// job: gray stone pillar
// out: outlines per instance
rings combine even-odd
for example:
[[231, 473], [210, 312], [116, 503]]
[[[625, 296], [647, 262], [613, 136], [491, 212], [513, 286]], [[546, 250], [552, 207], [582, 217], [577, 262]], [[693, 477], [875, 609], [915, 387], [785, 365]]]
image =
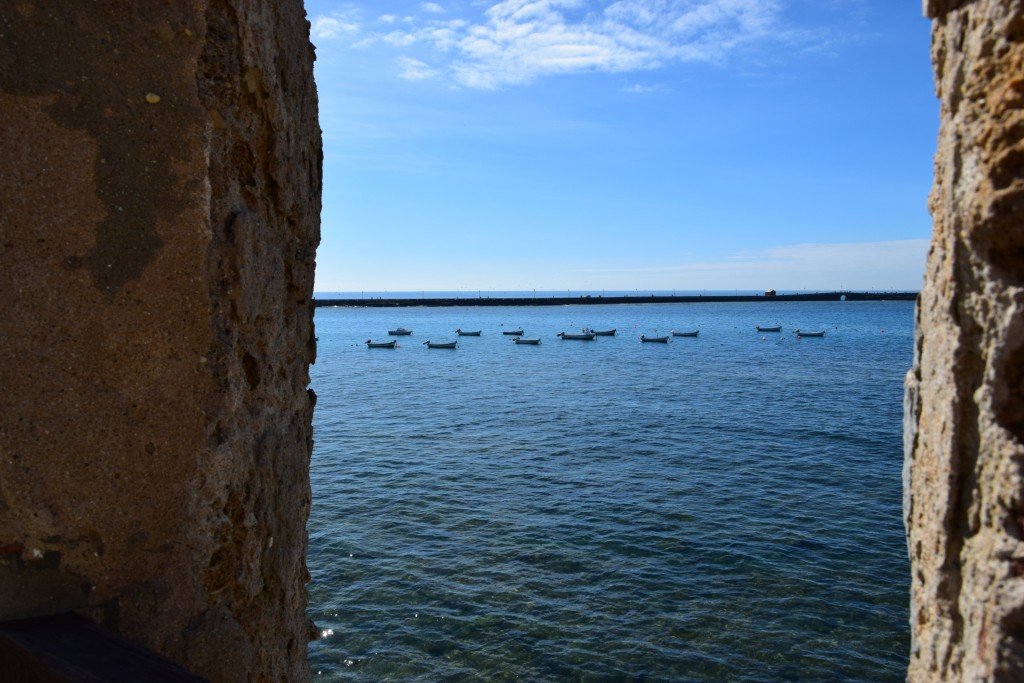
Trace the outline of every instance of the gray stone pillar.
[[908, 677], [911, 681], [966, 680], [1020, 681], [1024, 674], [1024, 493], [1021, 466], [1024, 461], [1024, 91], [1024, 4], [1018, 0], [927, 0], [924, 8], [933, 23], [932, 56], [942, 116], [931, 205], [935, 231], [918, 309], [915, 363], [907, 378], [905, 508], [912, 573], [912, 651]]
[[321, 151], [308, 24], [300, 0], [149, 2], [19, 2], [0, 2], [0, 453], [0, 619], [74, 610], [216, 681], [301, 681], [308, 678], [305, 558], [313, 397], [308, 391], [308, 364], [314, 359], [311, 296], [319, 228]]

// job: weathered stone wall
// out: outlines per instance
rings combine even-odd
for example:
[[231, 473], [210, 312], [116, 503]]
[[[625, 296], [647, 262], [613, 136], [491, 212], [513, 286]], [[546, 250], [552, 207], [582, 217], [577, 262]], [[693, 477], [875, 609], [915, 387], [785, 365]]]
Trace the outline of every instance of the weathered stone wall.
[[915, 367], [907, 377], [905, 507], [912, 572], [912, 649], [908, 680], [1021, 680], [1024, 676], [1024, 454], [1024, 154], [1024, 3], [1019, 0], [925, 0], [925, 10], [933, 23], [932, 55], [942, 112], [934, 188], [930, 201], [935, 229], [918, 310]]
[[173, 3], [0, 1], [0, 454], [0, 619], [73, 609], [217, 681], [307, 680], [305, 562], [313, 394], [307, 393], [308, 365], [314, 358], [311, 297], [319, 224], [321, 155], [309, 30], [301, 0], [214, 0]]

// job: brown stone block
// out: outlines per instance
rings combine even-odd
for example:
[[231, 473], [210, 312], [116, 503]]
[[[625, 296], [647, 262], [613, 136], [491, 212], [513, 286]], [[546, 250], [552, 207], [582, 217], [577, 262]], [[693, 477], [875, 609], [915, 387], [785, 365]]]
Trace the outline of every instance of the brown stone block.
[[311, 294], [319, 231], [320, 141], [308, 25], [300, 1], [250, 3], [0, 3], [0, 289], [5, 305], [0, 341], [0, 571], [0, 619], [72, 609], [215, 680], [304, 680], [306, 671], [305, 550], [312, 402], [306, 388], [313, 349]]
[[905, 509], [912, 573], [912, 650], [908, 678], [913, 681], [982, 680], [1009, 681], [1024, 677], [1024, 435], [1024, 118], [1021, 80], [1024, 75], [1024, 4], [994, 0], [976, 0], [969, 2], [929, 2], [925, 7], [933, 18], [932, 52], [942, 116], [936, 161], [936, 177], [930, 200], [935, 229], [919, 306], [914, 370], [907, 376]]

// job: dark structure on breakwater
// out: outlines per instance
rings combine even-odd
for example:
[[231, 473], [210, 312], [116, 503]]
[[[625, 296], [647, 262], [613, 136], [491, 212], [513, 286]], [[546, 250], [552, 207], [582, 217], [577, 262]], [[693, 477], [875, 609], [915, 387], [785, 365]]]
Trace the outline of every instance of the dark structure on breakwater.
[[459, 306], [545, 306], [623, 304], [680, 303], [763, 302], [852, 301], [917, 300], [917, 292], [819, 292], [814, 293], [770, 295], [673, 295], [619, 296], [584, 295], [573, 297], [494, 297], [394, 298], [314, 299], [314, 307], [436, 307]]

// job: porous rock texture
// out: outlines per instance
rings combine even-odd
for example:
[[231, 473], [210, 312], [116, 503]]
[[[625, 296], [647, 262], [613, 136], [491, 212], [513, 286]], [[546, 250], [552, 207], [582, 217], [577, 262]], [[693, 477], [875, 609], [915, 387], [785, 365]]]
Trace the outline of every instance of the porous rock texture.
[[311, 295], [319, 231], [321, 151], [308, 24], [301, 0], [215, 0], [174, 3], [0, 1], [0, 451], [0, 619], [74, 610], [216, 681], [308, 680], [305, 558], [313, 395], [308, 390], [308, 366], [314, 359]]
[[905, 433], [905, 510], [912, 574], [912, 649], [907, 679], [914, 681], [1018, 681], [1024, 679], [1024, 432], [1024, 3], [1019, 0], [926, 0], [925, 13], [933, 19], [932, 56], [941, 108], [941, 124], [931, 205], [935, 231], [918, 309], [915, 363], [907, 378]]

